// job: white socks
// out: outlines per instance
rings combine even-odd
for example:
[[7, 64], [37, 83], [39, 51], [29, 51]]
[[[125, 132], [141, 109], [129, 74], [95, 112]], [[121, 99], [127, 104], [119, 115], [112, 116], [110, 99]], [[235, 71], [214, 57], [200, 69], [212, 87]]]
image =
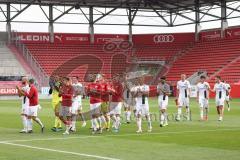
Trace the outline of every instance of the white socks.
[[116, 116], [116, 129], [119, 129], [120, 125], [120, 122], [121, 120], [119, 116]]
[[106, 120], [104, 116], [103, 115], [100, 117], [103, 124], [105, 125], [106, 124]]
[[99, 125], [98, 129], [99, 127], [102, 128], [102, 121], [101, 117], [98, 117], [97, 120], [99, 124]]
[[96, 131], [99, 127], [99, 125], [96, 118], [95, 118], [92, 120], [93, 124], [93, 130]]
[[131, 120], [131, 111], [127, 111], [127, 117], [126, 118], [129, 123]]
[[117, 127], [116, 124], [116, 122], [117, 120], [115, 115], [112, 115], [111, 118], [113, 122], [112, 121], [112, 125], [115, 129]]
[[148, 128], [152, 128], [151, 119], [149, 114], [147, 117], [148, 124]]
[[204, 117], [202, 116], [204, 116], [204, 112], [203, 108], [200, 108], [200, 117], [202, 121]]
[[76, 130], [76, 123], [77, 117], [78, 116], [74, 115], [72, 117], [72, 125], [71, 123], [72, 130]]
[[181, 120], [180, 119], [180, 117], [182, 113], [182, 107], [178, 107], [177, 119]]
[[161, 113], [160, 118], [160, 124], [162, 124], [163, 126], [165, 118], [164, 113]]
[[22, 117], [23, 128], [25, 132], [26, 130], [27, 132], [27, 128], [28, 124], [27, 121], [28, 123], [27, 118], [25, 115], [20, 116]]
[[27, 119], [27, 131], [33, 130], [32, 129], [32, 120], [31, 119]]
[[142, 120], [141, 117], [139, 118], [137, 118], [137, 126], [139, 131], [143, 130], [142, 129], [142, 125], [141, 127], [142, 124]]
[[41, 127], [45, 127], [44, 126], [41, 121], [37, 116], [35, 119], [35, 120]]

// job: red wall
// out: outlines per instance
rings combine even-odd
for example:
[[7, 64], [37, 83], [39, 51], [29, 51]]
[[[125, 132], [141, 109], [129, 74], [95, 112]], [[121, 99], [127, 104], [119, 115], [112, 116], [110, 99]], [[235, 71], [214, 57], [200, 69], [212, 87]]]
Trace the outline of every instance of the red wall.
[[165, 43], [183, 42], [193, 42], [195, 38], [194, 33], [168, 33], [164, 34], [141, 34], [133, 35], [133, 42], [136, 44], [155, 44], [157, 45]]
[[[203, 31], [200, 34], [200, 39], [203, 41], [209, 41], [214, 40], [221, 39], [221, 29], [217, 28], [218, 29], [215, 29]], [[231, 27], [225, 30], [225, 37], [228, 38], [240, 38], [240, 28], [239, 26], [237, 27]]]
[[20, 84], [20, 82], [18, 81], [0, 81], [0, 95], [17, 95], [17, 91], [16, 86]]
[[[72, 44], [89, 44], [90, 42], [90, 38], [89, 34], [85, 34], [67, 33], [55, 33], [54, 38], [55, 43]], [[25, 32], [16, 33], [19, 40], [25, 43], [49, 43], [50, 41], [50, 37], [48, 33], [41, 33]], [[94, 36], [95, 40], [95, 44], [103, 44], [109, 41], [119, 41], [128, 40], [128, 35], [123, 35], [105, 34], [95, 34]]]

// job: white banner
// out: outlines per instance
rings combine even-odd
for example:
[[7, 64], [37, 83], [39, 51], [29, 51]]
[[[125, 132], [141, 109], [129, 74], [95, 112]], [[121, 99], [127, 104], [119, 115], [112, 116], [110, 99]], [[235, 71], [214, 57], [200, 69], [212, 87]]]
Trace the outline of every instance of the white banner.
[[49, 91], [50, 87], [42, 87], [41, 90], [41, 94], [44, 95], [48, 95], [49, 93]]
[[191, 88], [191, 93], [190, 97], [197, 97], [197, 86], [196, 85], [192, 85]]

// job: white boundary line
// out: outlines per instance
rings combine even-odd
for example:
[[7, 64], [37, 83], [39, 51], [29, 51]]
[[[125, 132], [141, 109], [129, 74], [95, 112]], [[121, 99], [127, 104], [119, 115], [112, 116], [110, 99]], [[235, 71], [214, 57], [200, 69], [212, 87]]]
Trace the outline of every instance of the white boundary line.
[[89, 157], [98, 159], [109, 160], [119, 160], [121, 159], [106, 157], [101, 156], [86, 154], [82, 153], [72, 152], [60, 150], [52, 149], [48, 148], [36, 147], [28, 145], [18, 144], [6, 142], [0, 142], [0, 144], [10, 145], [12, 146], [23, 147], [33, 149], [42, 150], [52, 152], [56, 152], [61, 153], [74, 155], [78, 156]]
[[239, 131], [240, 129], [238, 128], [234, 129], [218, 129], [204, 130], [186, 131], [179, 132], [175, 131], [164, 132], [158, 133], [134, 133], [118, 135], [103, 135], [93, 136], [95, 135], [89, 136], [79, 136], [65, 137], [51, 138], [35, 139], [17, 140], [8, 140], [0, 141], [0, 143], [4, 143], [21, 142], [26, 142], [39, 141], [43, 141], [60, 140], [77, 139], [95, 138], [115, 137], [121, 137], [134, 136], [151, 135], [160, 135], [177, 134], [194, 133], [201, 133], [210, 132], [227, 131]]

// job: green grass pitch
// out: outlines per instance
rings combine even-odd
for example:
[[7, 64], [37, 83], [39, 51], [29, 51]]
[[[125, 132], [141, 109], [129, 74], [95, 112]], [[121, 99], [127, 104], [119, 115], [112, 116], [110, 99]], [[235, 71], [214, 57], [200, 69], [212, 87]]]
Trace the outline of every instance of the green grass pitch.
[[[144, 121], [142, 134], [135, 134], [136, 126], [135, 121], [128, 125], [122, 122], [120, 133], [105, 132], [101, 135], [91, 135], [89, 128], [89, 122], [87, 128], [81, 128], [79, 122], [77, 133], [65, 136], [60, 133], [54, 133], [50, 131], [54, 118], [50, 100], [41, 100], [42, 110], [38, 113], [46, 127], [45, 133], [41, 135], [39, 126], [34, 124], [34, 134], [22, 134], [18, 133], [22, 127], [21, 120], [19, 115], [20, 109], [20, 101], [12, 100], [6, 101], [0, 100], [0, 160], [90, 160], [96, 159], [115, 160], [119, 159], [124, 160], [200, 160], [240, 160], [240, 100], [233, 100], [231, 103], [231, 112], [225, 111], [224, 122], [218, 122], [216, 111], [214, 104], [214, 100], [210, 100], [210, 109], [209, 122], [199, 122], [199, 110], [195, 99], [191, 99], [191, 107], [193, 120], [180, 122], [170, 121], [168, 127], [160, 128], [159, 122], [153, 121], [153, 133], [147, 133], [147, 125]], [[150, 111], [153, 113], [158, 113], [157, 98], [150, 99]], [[168, 113], [172, 114], [176, 112], [176, 108], [171, 98]], [[84, 106], [87, 110], [89, 108], [86, 101], [84, 101]]]

